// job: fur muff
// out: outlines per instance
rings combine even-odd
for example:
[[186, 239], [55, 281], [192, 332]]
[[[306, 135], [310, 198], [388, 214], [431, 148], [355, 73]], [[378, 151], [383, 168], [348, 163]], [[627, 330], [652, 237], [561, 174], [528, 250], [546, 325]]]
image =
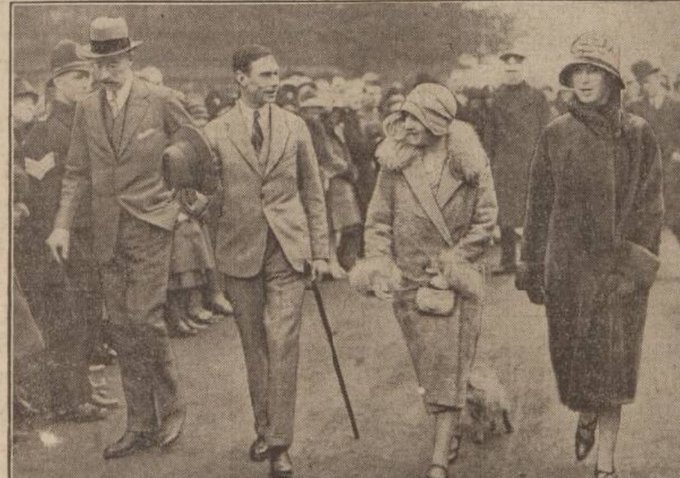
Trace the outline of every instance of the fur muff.
[[349, 283], [354, 289], [363, 294], [369, 294], [375, 292], [376, 288], [382, 289], [387, 286], [386, 292], [393, 292], [401, 288], [401, 282], [402, 278], [401, 273], [394, 261], [387, 257], [373, 257], [359, 260], [349, 273]]

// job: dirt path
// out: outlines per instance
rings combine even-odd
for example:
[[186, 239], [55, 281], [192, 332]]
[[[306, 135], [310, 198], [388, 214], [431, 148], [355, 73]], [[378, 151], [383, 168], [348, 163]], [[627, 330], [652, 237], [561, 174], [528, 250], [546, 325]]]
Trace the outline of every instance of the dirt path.
[[[322, 291], [335, 332], [335, 339], [362, 435], [358, 442], [353, 439], [336, 382], [322, 328], [310, 293], [305, 302], [298, 400], [297, 434], [292, 453], [299, 478], [335, 477], [408, 478], [422, 476], [428, 462], [431, 423], [423, 410], [406, 349], [388, 304], [354, 295], [344, 282], [323, 284]], [[154, 477], [267, 477], [267, 465], [248, 462], [247, 449], [254, 435], [240, 342], [233, 322], [228, 321], [211, 327], [195, 338], [174, 341], [189, 409], [186, 431], [180, 442], [167, 454], [154, 450], [121, 460], [105, 461], [100, 457], [103, 447], [124, 432], [125, 410], [120, 408], [107, 422], [86, 425], [62, 424], [49, 428], [62, 442], [48, 449], [35, 435], [15, 446], [15, 477], [39, 478]], [[546, 327], [542, 309], [529, 304], [523, 295], [515, 291], [510, 277], [490, 281], [487, 312], [478, 356], [496, 368], [512, 399], [515, 434], [494, 436], [481, 446], [465, 440], [459, 461], [452, 469], [452, 475], [468, 478], [533, 477], [579, 478], [592, 476], [592, 458], [585, 464], [574, 464], [573, 452], [574, 415], [558, 403], [547, 350]], [[680, 247], [666, 234], [663, 247], [664, 266], [652, 291], [637, 402], [625, 408], [619, 450], [621, 478], [680, 478]], [[117, 367], [110, 367], [107, 373], [121, 397]]]

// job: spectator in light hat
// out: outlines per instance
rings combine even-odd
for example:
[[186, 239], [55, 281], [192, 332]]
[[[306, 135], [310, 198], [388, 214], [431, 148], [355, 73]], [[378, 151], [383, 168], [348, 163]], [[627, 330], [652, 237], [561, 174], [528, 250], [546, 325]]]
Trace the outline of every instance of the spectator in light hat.
[[155, 445], [167, 448], [178, 439], [184, 427], [185, 411], [163, 315], [166, 303], [173, 232], [179, 210], [163, 174], [163, 151], [180, 128], [194, 128], [192, 120], [173, 92], [136, 78], [132, 69], [132, 53], [142, 42], [130, 40], [126, 19], [99, 17], [90, 23], [90, 41], [83, 51], [83, 56], [94, 60], [96, 76], [103, 87], [97, 94], [88, 96], [77, 104], [61, 191], [59, 208], [55, 217], [53, 230], [46, 241], [56, 262], [68, 260], [75, 214], [78, 208], [87, 204], [82, 192], [92, 190], [93, 249], [103, 286], [106, 309], [110, 317], [109, 329], [112, 345], [117, 352], [128, 411], [126, 429], [120, 439], [106, 447], [103, 454], [106, 459], [124, 457]]

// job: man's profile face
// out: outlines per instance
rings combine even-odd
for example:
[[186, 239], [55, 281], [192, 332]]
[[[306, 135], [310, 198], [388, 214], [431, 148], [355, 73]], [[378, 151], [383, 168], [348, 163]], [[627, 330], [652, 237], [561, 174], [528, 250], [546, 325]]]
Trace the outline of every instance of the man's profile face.
[[121, 88], [132, 71], [132, 61], [130, 55], [118, 55], [116, 56], [100, 58], [95, 61], [95, 77], [107, 90], [117, 90]]
[[254, 105], [259, 107], [267, 103], [274, 103], [276, 98], [280, 83], [279, 66], [274, 56], [270, 55], [258, 59], [252, 62], [248, 72], [237, 71], [237, 80], [242, 89], [244, 98]]

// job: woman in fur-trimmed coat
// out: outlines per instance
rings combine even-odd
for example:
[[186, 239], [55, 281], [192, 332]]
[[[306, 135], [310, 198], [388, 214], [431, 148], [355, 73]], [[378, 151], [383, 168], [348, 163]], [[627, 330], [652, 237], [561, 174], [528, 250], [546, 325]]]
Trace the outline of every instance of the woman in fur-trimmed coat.
[[[387, 137], [377, 149], [376, 155], [381, 167], [374, 193], [368, 209], [365, 230], [365, 258], [351, 273], [351, 281], [383, 298], [392, 297], [395, 315], [402, 329], [415, 369], [427, 411], [436, 417], [433, 459], [427, 477], [446, 477], [448, 465], [458, 453], [459, 437], [454, 440], [454, 429], [465, 401], [468, 374], [474, 356], [481, 318], [482, 273], [476, 262], [489, 246], [497, 215], [496, 197], [486, 155], [472, 127], [454, 119], [456, 103], [450, 92], [439, 84], [420, 84], [408, 96], [399, 113], [386, 119]], [[437, 310], [441, 304], [422, 304], [416, 298], [420, 287], [443, 290], [455, 298], [455, 307], [448, 311]]]
[[618, 69], [618, 53], [611, 41], [596, 33], [579, 36], [571, 48], [575, 57], [562, 71], [559, 82], [574, 89], [575, 95], [568, 113], [557, 118], [545, 130], [532, 161], [521, 265], [516, 285], [527, 292], [532, 303], [545, 304], [548, 322], [550, 351], [561, 401], [580, 415], [574, 440], [577, 460], [584, 460], [595, 443], [595, 430], [599, 429], [598, 463], [595, 474], [596, 478], [615, 477], [614, 454], [621, 415], [621, 405], [634, 401], [649, 292], [659, 264], [658, 255], [660, 233], [663, 222], [662, 165], [658, 144], [647, 121], [624, 111], [621, 106], [622, 81]]

